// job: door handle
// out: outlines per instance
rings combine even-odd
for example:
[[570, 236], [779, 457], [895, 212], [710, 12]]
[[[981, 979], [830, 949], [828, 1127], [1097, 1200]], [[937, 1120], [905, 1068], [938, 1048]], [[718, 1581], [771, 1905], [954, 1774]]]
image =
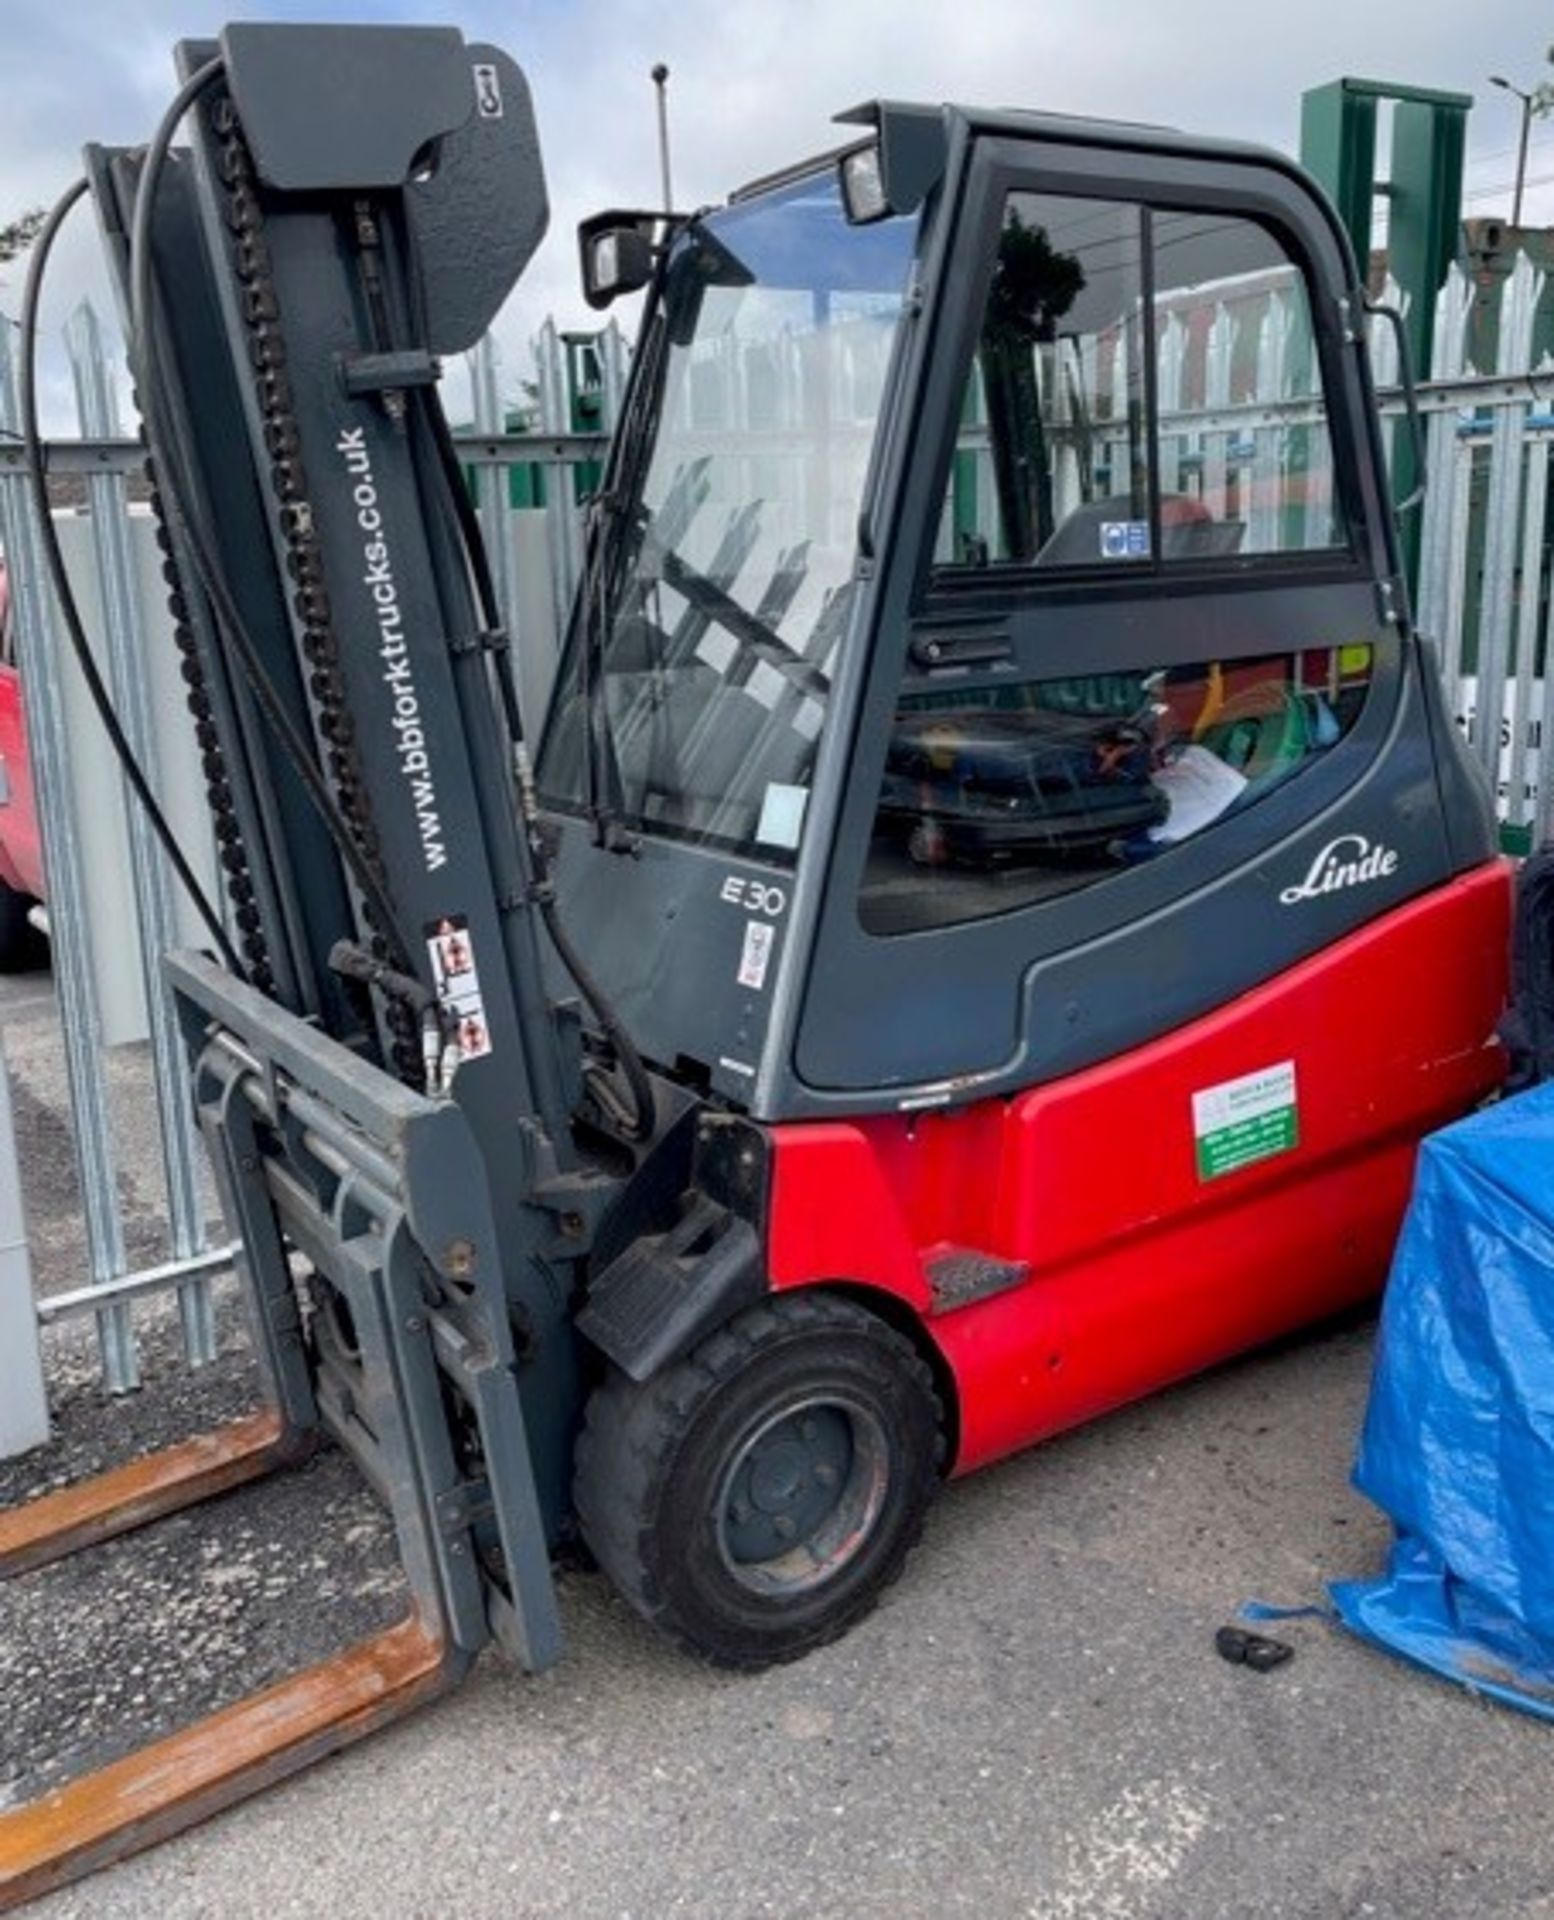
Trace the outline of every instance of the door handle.
[[935, 633], [915, 635], [908, 650], [915, 665], [925, 669], [989, 665], [1013, 659], [1012, 643], [1007, 633]]

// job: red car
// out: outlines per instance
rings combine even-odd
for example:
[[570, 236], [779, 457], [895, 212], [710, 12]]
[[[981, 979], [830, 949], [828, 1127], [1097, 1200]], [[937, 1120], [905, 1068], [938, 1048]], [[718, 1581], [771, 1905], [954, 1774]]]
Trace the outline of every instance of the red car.
[[44, 895], [43, 867], [19, 678], [16, 665], [6, 565], [0, 560], [0, 971], [16, 971], [45, 963], [47, 950], [31, 916]]

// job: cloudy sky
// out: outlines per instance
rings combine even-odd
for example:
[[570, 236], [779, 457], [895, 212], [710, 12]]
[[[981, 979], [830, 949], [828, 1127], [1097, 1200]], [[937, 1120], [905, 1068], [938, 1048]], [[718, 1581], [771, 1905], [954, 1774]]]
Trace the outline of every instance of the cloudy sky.
[[[656, 201], [657, 163], [650, 66], [669, 64], [675, 199], [684, 206], [718, 199], [732, 185], [831, 143], [833, 112], [872, 95], [1033, 107], [1153, 121], [1295, 148], [1301, 90], [1344, 73], [1470, 91], [1478, 100], [1469, 129], [1469, 212], [1508, 213], [1519, 120], [1517, 103], [1485, 83], [1491, 71], [1530, 87], [1545, 77], [1554, 13], [1527, 0], [1015, 0], [512, 0], [302, 0], [2, 0], [0, 21], [0, 218], [52, 197], [74, 176], [83, 140], [131, 144], [147, 138], [172, 88], [171, 46], [178, 36], [215, 32], [229, 17], [439, 21], [506, 46], [529, 73], [553, 198], [551, 235], [498, 328], [511, 384], [522, 370], [524, 343], [547, 310], [564, 323], [586, 323], [577, 293], [573, 231], [577, 218], [606, 205]], [[58, 251], [59, 272], [44, 319], [55, 330], [80, 295], [99, 281], [90, 218], [83, 213]], [[1554, 223], [1554, 117], [1533, 123], [1527, 218]], [[16, 306], [21, 278], [15, 266], [0, 287], [0, 305]]]

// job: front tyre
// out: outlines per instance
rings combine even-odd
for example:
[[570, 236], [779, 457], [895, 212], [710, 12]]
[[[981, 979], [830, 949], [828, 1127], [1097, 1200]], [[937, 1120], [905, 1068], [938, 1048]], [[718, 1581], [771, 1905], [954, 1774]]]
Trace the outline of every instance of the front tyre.
[[908, 1341], [860, 1306], [823, 1293], [784, 1294], [739, 1316], [665, 1373], [640, 1386], [616, 1372], [592, 1395], [578, 1449], [576, 1501], [585, 1541], [626, 1599], [657, 1628], [720, 1666], [751, 1669], [795, 1658], [843, 1633], [872, 1608], [904, 1564], [937, 1483], [942, 1449], [942, 1414], [930, 1372]]

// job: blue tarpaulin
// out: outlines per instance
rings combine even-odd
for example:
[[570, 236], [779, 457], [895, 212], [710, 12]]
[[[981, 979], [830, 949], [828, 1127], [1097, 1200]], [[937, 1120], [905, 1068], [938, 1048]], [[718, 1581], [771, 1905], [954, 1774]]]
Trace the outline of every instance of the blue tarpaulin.
[[1392, 1518], [1398, 1535], [1384, 1576], [1335, 1585], [1332, 1597], [1346, 1626], [1389, 1650], [1524, 1710], [1554, 1719], [1554, 1083], [1546, 1083], [1436, 1134], [1421, 1149], [1412, 1199], [1384, 1300], [1374, 1377], [1354, 1475], [1355, 1485]]

